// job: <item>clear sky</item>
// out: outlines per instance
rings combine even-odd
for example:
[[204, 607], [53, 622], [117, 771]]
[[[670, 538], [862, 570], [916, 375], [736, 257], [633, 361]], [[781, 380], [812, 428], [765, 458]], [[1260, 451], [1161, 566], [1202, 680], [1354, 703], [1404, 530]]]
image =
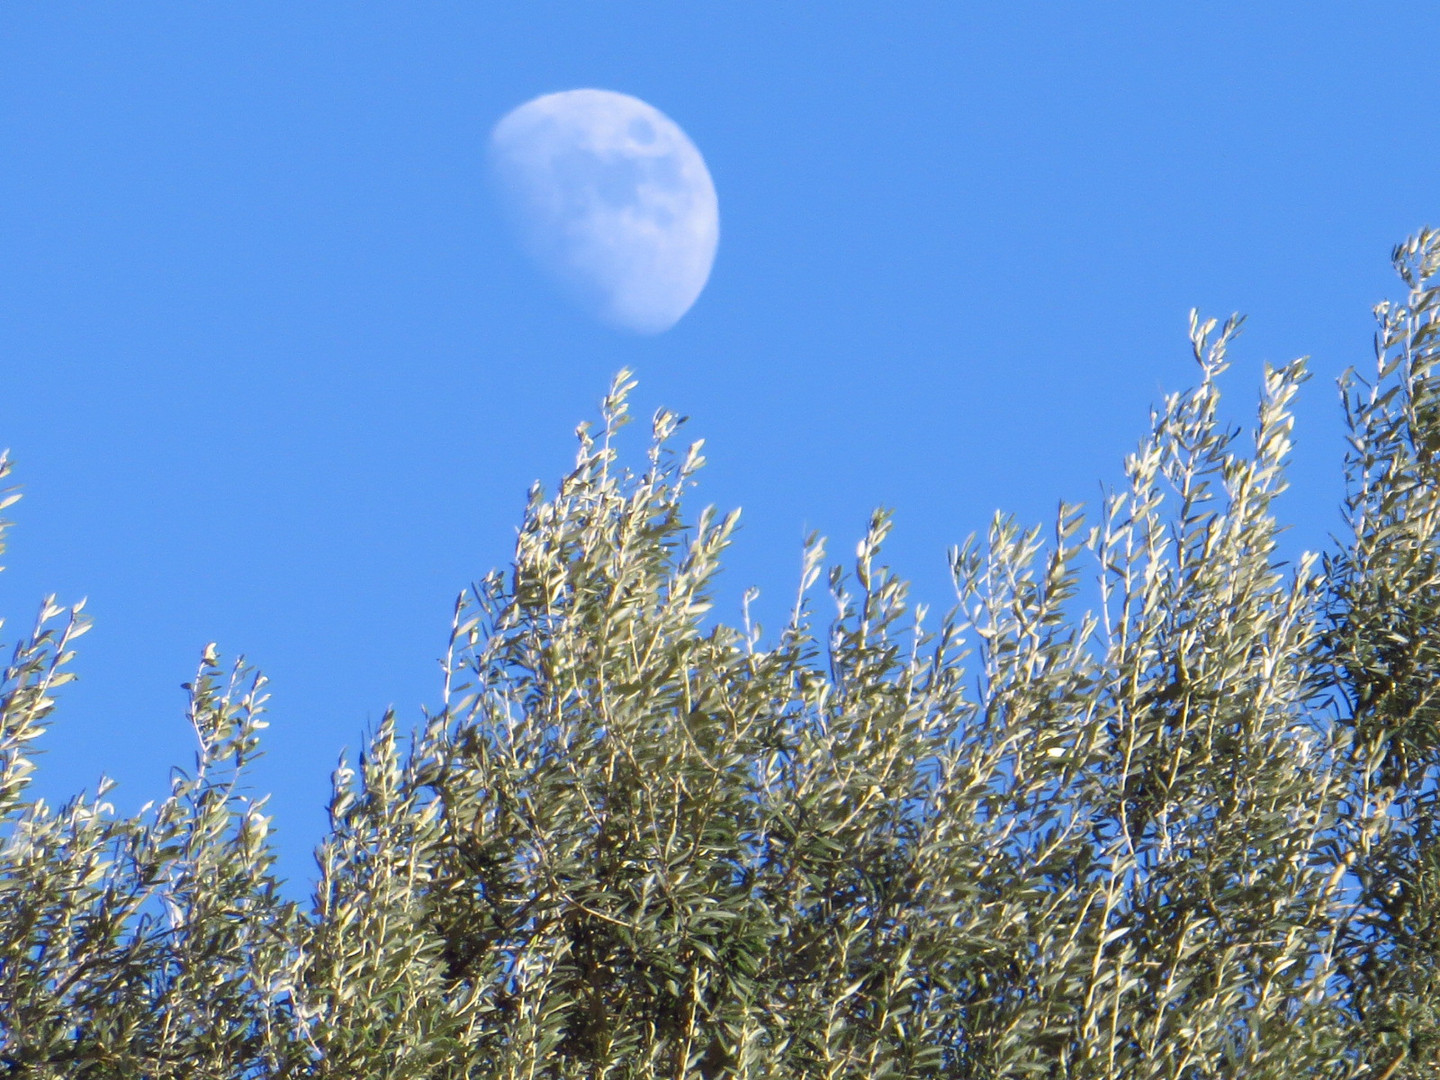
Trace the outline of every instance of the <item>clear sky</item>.
[[[1314, 376], [1302, 395], [1292, 492], [1282, 503], [1295, 553], [1339, 528], [1341, 429], [1334, 380], [1347, 366], [1371, 364], [1371, 305], [1396, 291], [1388, 250], [1420, 225], [1440, 222], [1439, 71], [1423, 50], [1440, 32], [1440, 7], [1425, 4], [1055, 2], [864, 4], [687, 3], [87, 3], [17, 0], [0, 6], [0, 434], [24, 488], [0, 592], [10, 642], [46, 593], [88, 601], [94, 620], [44, 746], [35, 792], [56, 801], [111, 774], [122, 813], [167, 793], [169, 767], [194, 761], [182, 690], [208, 640], [248, 657], [271, 677], [271, 725], [253, 785], [269, 793], [289, 892], [305, 893], [335, 760], [393, 703], [408, 728], [436, 698], [450, 604], [465, 583], [508, 559], [529, 484], [559, 478], [614, 371], [634, 368], [640, 417], [663, 405], [687, 415], [710, 460], [693, 504], [744, 509], [720, 595], [721, 615], [736, 618], [743, 589], [760, 586], [759, 621], [778, 624], [793, 594], [803, 535], [816, 528], [845, 556], [877, 504], [896, 510], [889, 560], [935, 608], [948, 605], [947, 550], [1003, 508], [1026, 522], [1048, 522], [1060, 498], [1093, 504], [1145, 430], [1149, 406], [1193, 381], [1186, 313], [1251, 316], [1224, 384], [1235, 421], [1252, 418], [1262, 364], [1310, 354]], [[719, 196], [721, 243], [708, 287], [675, 329], [651, 338], [618, 333], [571, 307], [524, 261], [502, 227], [484, 179], [486, 136], [504, 113], [539, 94], [588, 86], [631, 93], [673, 117], [705, 156]]]

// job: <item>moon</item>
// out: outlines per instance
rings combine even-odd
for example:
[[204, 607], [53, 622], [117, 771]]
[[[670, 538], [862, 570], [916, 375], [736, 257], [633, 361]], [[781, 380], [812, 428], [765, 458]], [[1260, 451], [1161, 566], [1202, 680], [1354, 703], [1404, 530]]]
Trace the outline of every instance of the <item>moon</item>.
[[691, 308], [709, 278], [719, 238], [718, 203], [714, 184], [700, 152], [677, 124], [653, 106], [630, 95], [599, 89], [579, 89], [540, 96], [514, 109], [495, 126], [490, 139], [490, 165], [500, 202], [522, 249], [570, 299], [608, 325], [644, 335], [668, 330]]

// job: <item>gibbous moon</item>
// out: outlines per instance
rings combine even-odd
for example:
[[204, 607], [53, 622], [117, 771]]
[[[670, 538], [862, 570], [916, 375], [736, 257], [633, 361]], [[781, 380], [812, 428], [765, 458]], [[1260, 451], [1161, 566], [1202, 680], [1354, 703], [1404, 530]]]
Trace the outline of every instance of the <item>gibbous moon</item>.
[[491, 164], [497, 190], [523, 249], [573, 300], [611, 326], [651, 335], [669, 329], [690, 309], [708, 280], [718, 242], [718, 201], [713, 183], [699, 150], [672, 120], [642, 100], [613, 91], [582, 89], [541, 96], [516, 108], [502, 119], [491, 134]]

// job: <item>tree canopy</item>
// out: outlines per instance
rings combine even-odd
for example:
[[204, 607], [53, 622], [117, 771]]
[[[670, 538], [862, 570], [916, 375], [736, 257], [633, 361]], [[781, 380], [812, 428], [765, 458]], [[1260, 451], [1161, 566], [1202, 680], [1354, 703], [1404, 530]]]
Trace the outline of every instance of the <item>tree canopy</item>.
[[1064, 504], [1047, 530], [1002, 516], [950, 553], [957, 603], [940, 618], [909, 602], [906, 583], [880, 560], [891, 520], [878, 511], [848, 564], [829, 566], [819, 537], [808, 543], [792, 614], [774, 634], [715, 616], [711, 592], [738, 515], [685, 511], [702, 447], [677, 447], [678, 417], [659, 412], [645, 462], [626, 469], [615, 446], [634, 380], [622, 371], [554, 494], [532, 488], [510, 567], [486, 575], [457, 601], [444, 668], [443, 706], [405, 737], [387, 713], [357, 763], [340, 762], [309, 910], [280, 896], [264, 807], [240, 783], [261, 748], [266, 681], [208, 646], [188, 690], [199, 753], [162, 801], [127, 819], [105, 802], [108, 783], [57, 808], [26, 798], [34, 742], [49, 722], [87, 617], [47, 598], [35, 629], [16, 643], [0, 693], [0, 1077], [49, 1078], [911, 1078], [1428, 1078], [1440, 1076], [1440, 881], [1435, 779], [1440, 765], [1440, 234], [1426, 230], [1394, 251], [1406, 299], [1377, 307], [1376, 366], [1340, 380], [1350, 442], [1344, 465], [1345, 536], [1292, 566], [1278, 559], [1276, 512], [1305, 363], [1266, 368], [1257, 420], [1247, 438], [1218, 420], [1219, 384], [1239, 321], [1191, 321], [1198, 383], [1158, 407], [1118, 486], [1091, 515]]

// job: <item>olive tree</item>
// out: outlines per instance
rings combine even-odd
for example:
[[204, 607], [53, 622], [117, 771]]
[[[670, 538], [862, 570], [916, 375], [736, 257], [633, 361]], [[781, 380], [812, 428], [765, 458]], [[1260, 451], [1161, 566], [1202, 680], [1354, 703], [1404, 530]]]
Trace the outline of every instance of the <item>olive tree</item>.
[[880, 558], [891, 520], [878, 511], [848, 563], [830, 566], [818, 536], [806, 544], [793, 608], [774, 631], [714, 613], [711, 594], [738, 516], [685, 512], [702, 445], [676, 446], [679, 417], [659, 412], [644, 463], [626, 469], [616, 443], [634, 380], [622, 371], [558, 490], [531, 489], [512, 562], [460, 596], [450, 631], [441, 707], [406, 736], [387, 713], [356, 763], [340, 762], [309, 910], [279, 896], [264, 809], [240, 784], [264, 728], [265, 680], [207, 647], [188, 691], [199, 753], [162, 803], [124, 819], [97, 793], [54, 808], [25, 798], [33, 743], [48, 722], [86, 616], [46, 600], [38, 627], [17, 644], [0, 693], [0, 1077], [613, 1078], [690, 1077], [1417, 1078], [1440, 1075], [1440, 844], [1436, 824], [1440, 665], [1440, 236], [1426, 230], [1394, 253], [1407, 298], [1379, 308], [1374, 373], [1344, 377], [1346, 536], [1289, 566], [1278, 557], [1276, 513], [1305, 363], [1265, 369], [1258, 417], [1247, 437], [1219, 421], [1220, 381], [1239, 322], [1191, 321], [1197, 385], [1162, 402], [1116, 487], [1090, 515], [1065, 503], [1048, 529], [1001, 517], [950, 553], [956, 603], [934, 618]]

